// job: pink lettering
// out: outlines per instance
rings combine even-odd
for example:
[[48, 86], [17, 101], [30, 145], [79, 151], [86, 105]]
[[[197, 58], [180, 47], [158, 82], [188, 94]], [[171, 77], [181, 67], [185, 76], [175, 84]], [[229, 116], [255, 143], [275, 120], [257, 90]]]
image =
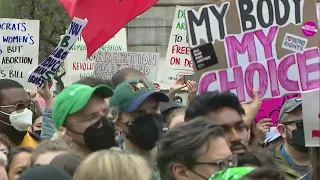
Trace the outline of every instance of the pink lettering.
[[279, 80], [277, 74], [277, 68], [276, 63], [274, 59], [272, 59], [267, 61], [269, 74], [270, 84], [271, 89], [271, 93], [272, 97], [275, 97], [280, 95], [279, 84]]
[[293, 92], [299, 91], [299, 86], [298, 81], [290, 80], [288, 77], [288, 70], [291, 66], [295, 64], [295, 55], [292, 55], [288, 56], [282, 60], [281, 61], [278, 67], [278, 73], [279, 81], [283, 88], [288, 91], [295, 91]]
[[263, 31], [264, 30], [259, 30], [255, 32], [254, 32], [257, 37], [262, 45], [263, 45], [264, 49], [265, 58], [268, 59], [272, 58], [273, 56], [272, 47], [272, 43], [274, 40], [276, 34], [278, 30], [278, 27], [274, 26], [276, 27], [271, 27], [267, 36], [267, 38], [265, 35]]
[[199, 92], [197, 93], [201, 94], [206, 93], [208, 90], [208, 88], [211, 83], [216, 81], [217, 80], [216, 73], [212, 73], [208, 74], [201, 79], [199, 85]]
[[262, 64], [258, 63], [251, 63], [247, 68], [245, 72], [245, 83], [247, 92], [249, 96], [253, 99], [254, 97], [253, 93], [254, 79], [255, 72], [257, 71], [259, 75], [259, 87], [258, 94], [260, 98], [263, 98], [266, 93], [268, 85], [268, 74], [266, 70]]
[[233, 68], [234, 80], [229, 82], [228, 77], [227, 71], [225, 70], [223, 70], [219, 71], [220, 83], [221, 91], [226, 91], [234, 89], [236, 89], [237, 95], [239, 99], [240, 102], [245, 101], [244, 87], [243, 76], [242, 68], [240, 66], [238, 67]]
[[303, 54], [299, 53], [297, 55], [297, 60], [300, 73], [299, 72], [300, 77], [300, 81], [303, 92], [304, 91], [313, 89], [318, 88], [320, 87], [320, 81], [319, 77], [318, 79], [309, 80], [308, 75], [313, 72], [319, 72], [320, 70], [320, 64], [319, 60], [317, 62], [309, 65], [307, 65], [307, 60], [308, 60], [316, 58], [320, 59], [319, 58], [319, 53], [318, 49], [319, 48], [307, 51], [306, 50]]
[[231, 68], [235, 66], [238, 66], [238, 61], [237, 52], [240, 54], [244, 54], [247, 50], [248, 54], [249, 63], [250, 62], [254, 62], [258, 61], [257, 57], [255, 41], [254, 40], [254, 33], [246, 33], [243, 37], [241, 43], [239, 42], [235, 36], [226, 37], [225, 40], [227, 47], [229, 63]]

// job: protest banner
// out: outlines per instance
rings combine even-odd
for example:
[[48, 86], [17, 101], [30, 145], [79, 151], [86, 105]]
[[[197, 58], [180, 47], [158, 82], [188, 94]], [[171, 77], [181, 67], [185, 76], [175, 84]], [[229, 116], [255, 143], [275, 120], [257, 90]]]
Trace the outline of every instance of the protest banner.
[[39, 65], [37, 67], [30, 75], [27, 82], [37, 85], [37, 87], [43, 88], [46, 81], [48, 82], [52, 82], [53, 77], [63, 63], [69, 52], [72, 47], [77, 40], [84, 28], [88, 22], [87, 20], [83, 20], [78, 18], [74, 18], [71, 23], [68, 29], [67, 33], [60, 41], [58, 45], [52, 53]]
[[172, 84], [174, 80], [176, 80], [183, 75], [193, 75], [193, 70], [191, 57], [190, 50], [187, 37], [187, 32], [185, 26], [184, 10], [185, 10], [189, 7], [176, 6], [176, 8], [169, 41], [168, 48], [163, 68], [167, 71], [164, 74], [163, 72], [161, 82], [168, 84]]
[[319, 103], [320, 95], [320, 89], [318, 89], [313, 91], [305, 93], [302, 93], [302, 100], [303, 120], [304, 130], [305, 134], [305, 138], [306, 146], [309, 147], [319, 147], [320, 145], [320, 107]]
[[[89, 58], [87, 56], [87, 48], [85, 43], [82, 37], [79, 37], [77, 41], [72, 48], [67, 58], [66, 59], [64, 64], [66, 68], [66, 77], [65, 82], [64, 82], [66, 86], [70, 85], [75, 82], [81, 79], [91, 76], [93, 76], [94, 72], [94, 61], [95, 63], [94, 55]], [[105, 52], [127, 52], [127, 45], [126, 30], [127, 29], [123, 28], [112, 38], [105, 44], [96, 51]]]
[[159, 53], [148, 53], [128, 52], [99, 52], [94, 54], [96, 62], [95, 61], [94, 73], [96, 77], [104, 79], [109, 79], [118, 71], [125, 68], [132, 68], [138, 70], [147, 76], [148, 79], [152, 80], [157, 79], [158, 74], [159, 58]]
[[212, 4], [201, 7], [198, 10], [192, 9], [185, 10], [185, 14], [189, 45], [191, 49], [191, 53], [194, 65], [195, 77], [198, 82], [198, 92], [199, 94], [209, 91], [217, 90], [224, 91], [229, 90], [237, 95], [241, 102], [250, 102], [253, 97], [253, 90], [254, 86], [258, 90], [258, 94], [261, 99], [277, 98], [287, 94], [297, 93], [319, 88], [320, 84], [319, 63], [319, 33], [317, 33], [318, 22], [317, 18], [315, 1], [303, 0], [297, 2], [293, 0], [273, 1], [266, 1], [262, 0], [250, 1], [241, 0], [237, 1], [228, 1], [217, 4]]
[[31, 88], [32, 86], [27, 82], [28, 78], [28, 72], [33, 68], [38, 65], [39, 41], [39, 28], [40, 20], [13, 19], [5, 18], [0, 18], [0, 58], [1, 62], [0, 69], [0, 79], [11, 79], [16, 81], [22, 84], [26, 88]]

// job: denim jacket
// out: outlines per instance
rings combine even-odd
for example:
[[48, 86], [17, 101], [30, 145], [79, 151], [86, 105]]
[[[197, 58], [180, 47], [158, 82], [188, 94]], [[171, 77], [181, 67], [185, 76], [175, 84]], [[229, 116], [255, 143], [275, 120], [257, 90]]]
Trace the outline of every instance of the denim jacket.
[[43, 112], [42, 128], [41, 135], [41, 139], [44, 140], [51, 140], [54, 134], [57, 130], [56, 130], [52, 116], [52, 109], [45, 108]]

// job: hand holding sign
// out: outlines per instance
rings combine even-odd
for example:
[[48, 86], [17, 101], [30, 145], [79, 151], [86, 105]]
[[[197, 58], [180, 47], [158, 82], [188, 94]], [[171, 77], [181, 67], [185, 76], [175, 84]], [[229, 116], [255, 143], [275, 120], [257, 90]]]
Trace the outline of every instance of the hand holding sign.
[[31, 74], [28, 79], [28, 82], [32, 83], [36, 85], [41, 88], [43, 88], [46, 81], [48, 82], [52, 82], [53, 77], [58, 70], [74, 44], [77, 40], [88, 21], [77, 18], [74, 18], [69, 27], [67, 32], [68, 32], [62, 39], [59, 43], [59, 44], [50, 56], [45, 59]]

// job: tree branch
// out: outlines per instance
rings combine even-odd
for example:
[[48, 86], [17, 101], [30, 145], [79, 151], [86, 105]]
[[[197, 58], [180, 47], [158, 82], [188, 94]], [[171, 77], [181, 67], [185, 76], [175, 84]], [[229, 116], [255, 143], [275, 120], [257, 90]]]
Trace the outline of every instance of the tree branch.
[[56, 47], [58, 46], [58, 43], [54, 41], [53, 40], [42, 36], [41, 38], [40, 36], [40, 40], [44, 41], [53, 46]]

